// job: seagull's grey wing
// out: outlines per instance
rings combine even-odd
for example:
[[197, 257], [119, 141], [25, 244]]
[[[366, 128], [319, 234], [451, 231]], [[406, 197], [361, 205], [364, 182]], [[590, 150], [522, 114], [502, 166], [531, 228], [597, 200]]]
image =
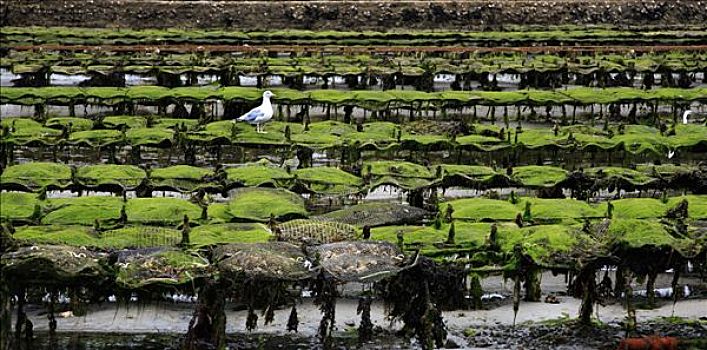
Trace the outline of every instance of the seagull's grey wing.
[[264, 112], [259, 108], [261, 107], [257, 107], [242, 116], [238, 118], [239, 121], [243, 121], [250, 122], [254, 121], [258, 118], [263, 116]]

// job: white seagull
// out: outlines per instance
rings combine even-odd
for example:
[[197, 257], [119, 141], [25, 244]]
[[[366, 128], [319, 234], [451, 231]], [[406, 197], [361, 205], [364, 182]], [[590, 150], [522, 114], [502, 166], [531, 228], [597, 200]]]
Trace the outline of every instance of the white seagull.
[[263, 100], [261, 105], [254, 108], [237, 119], [238, 121], [242, 121], [247, 122], [251, 124], [256, 124], [256, 133], [267, 133], [262, 130], [262, 124], [266, 123], [272, 118], [273, 114], [273, 109], [270, 101], [270, 97], [276, 96], [270, 91], [265, 91], [263, 94]]
[[693, 112], [690, 110], [686, 110], [683, 115], [683, 124], [688, 124], [688, 116]]

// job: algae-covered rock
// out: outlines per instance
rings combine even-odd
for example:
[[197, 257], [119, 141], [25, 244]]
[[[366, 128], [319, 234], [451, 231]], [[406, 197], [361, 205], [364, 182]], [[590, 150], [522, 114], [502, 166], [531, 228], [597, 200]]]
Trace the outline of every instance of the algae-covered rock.
[[208, 275], [209, 271], [209, 261], [197, 254], [175, 250], [148, 250], [146, 251], [133, 251], [121, 252], [116, 265], [118, 269], [116, 280], [119, 286], [129, 289], [138, 289], [153, 286], [182, 286], [189, 287], [194, 285], [195, 281]]
[[217, 247], [213, 252], [213, 261], [216, 263], [221, 276], [235, 281], [250, 278], [278, 280], [298, 280], [310, 277], [310, 271], [306, 266], [307, 258], [298, 246], [282, 242], [272, 242], [270, 243], [236, 244], [230, 244]]
[[339, 222], [362, 227], [365, 225], [372, 227], [388, 225], [421, 223], [425, 218], [431, 214], [427, 211], [416, 207], [405, 205], [390, 203], [368, 203], [352, 206], [315, 217], [318, 219]]
[[394, 245], [387, 242], [363, 241], [359, 242], [340, 242], [308, 247], [307, 252], [310, 257], [317, 257], [316, 261], [320, 267], [337, 279], [341, 281], [374, 282], [394, 275], [404, 267], [404, 254]]
[[62, 245], [32, 245], [34, 246], [21, 247], [16, 251], [4, 253], [0, 259], [3, 273], [11, 280], [16, 279], [25, 282], [35, 282], [44, 284], [51, 280], [58, 283], [87, 282], [91, 280], [107, 276], [108, 272], [104, 266], [105, 255], [87, 250], [88, 249]]

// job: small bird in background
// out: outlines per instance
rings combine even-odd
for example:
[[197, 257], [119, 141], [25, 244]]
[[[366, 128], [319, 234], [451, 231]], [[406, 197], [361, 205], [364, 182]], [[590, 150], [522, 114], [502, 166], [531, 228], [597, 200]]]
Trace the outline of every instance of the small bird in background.
[[271, 97], [276, 96], [270, 91], [265, 91], [263, 94], [263, 100], [261, 105], [254, 108], [237, 119], [237, 121], [241, 121], [256, 125], [256, 133], [267, 133], [263, 129], [263, 125], [271, 119], [273, 115], [273, 109], [270, 100]]
[[674, 158], [673, 157], [675, 154], [675, 152], [671, 150], [668, 150], [668, 159]]
[[686, 110], [683, 115], [683, 124], [688, 124], [688, 116], [693, 112], [690, 110]]

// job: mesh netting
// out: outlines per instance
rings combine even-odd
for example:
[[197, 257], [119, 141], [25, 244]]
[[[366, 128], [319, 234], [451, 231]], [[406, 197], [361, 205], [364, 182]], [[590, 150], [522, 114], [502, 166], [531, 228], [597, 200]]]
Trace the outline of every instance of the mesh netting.
[[298, 219], [292, 220], [276, 226], [274, 234], [277, 236], [278, 240], [296, 243], [305, 243], [310, 244], [329, 243], [355, 239], [356, 231], [355, 227], [344, 223], [316, 220]]
[[309, 247], [308, 254], [318, 260], [319, 265], [327, 272], [337, 279], [343, 281], [374, 282], [393, 275], [397, 273], [404, 268], [404, 255], [396, 246], [387, 242], [363, 241], [359, 242], [341, 242]]
[[238, 244], [225, 245], [215, 248], [213, 254], [213, 261], [215, 261], [222, 276], [235, 280], [250, 278], [293, 280], [303, 279], [309, 277], [310, 273], [307, 267], [308, 263], [305, 255], [297, 245], [281, 242], [272, 242], [270, 243]]

